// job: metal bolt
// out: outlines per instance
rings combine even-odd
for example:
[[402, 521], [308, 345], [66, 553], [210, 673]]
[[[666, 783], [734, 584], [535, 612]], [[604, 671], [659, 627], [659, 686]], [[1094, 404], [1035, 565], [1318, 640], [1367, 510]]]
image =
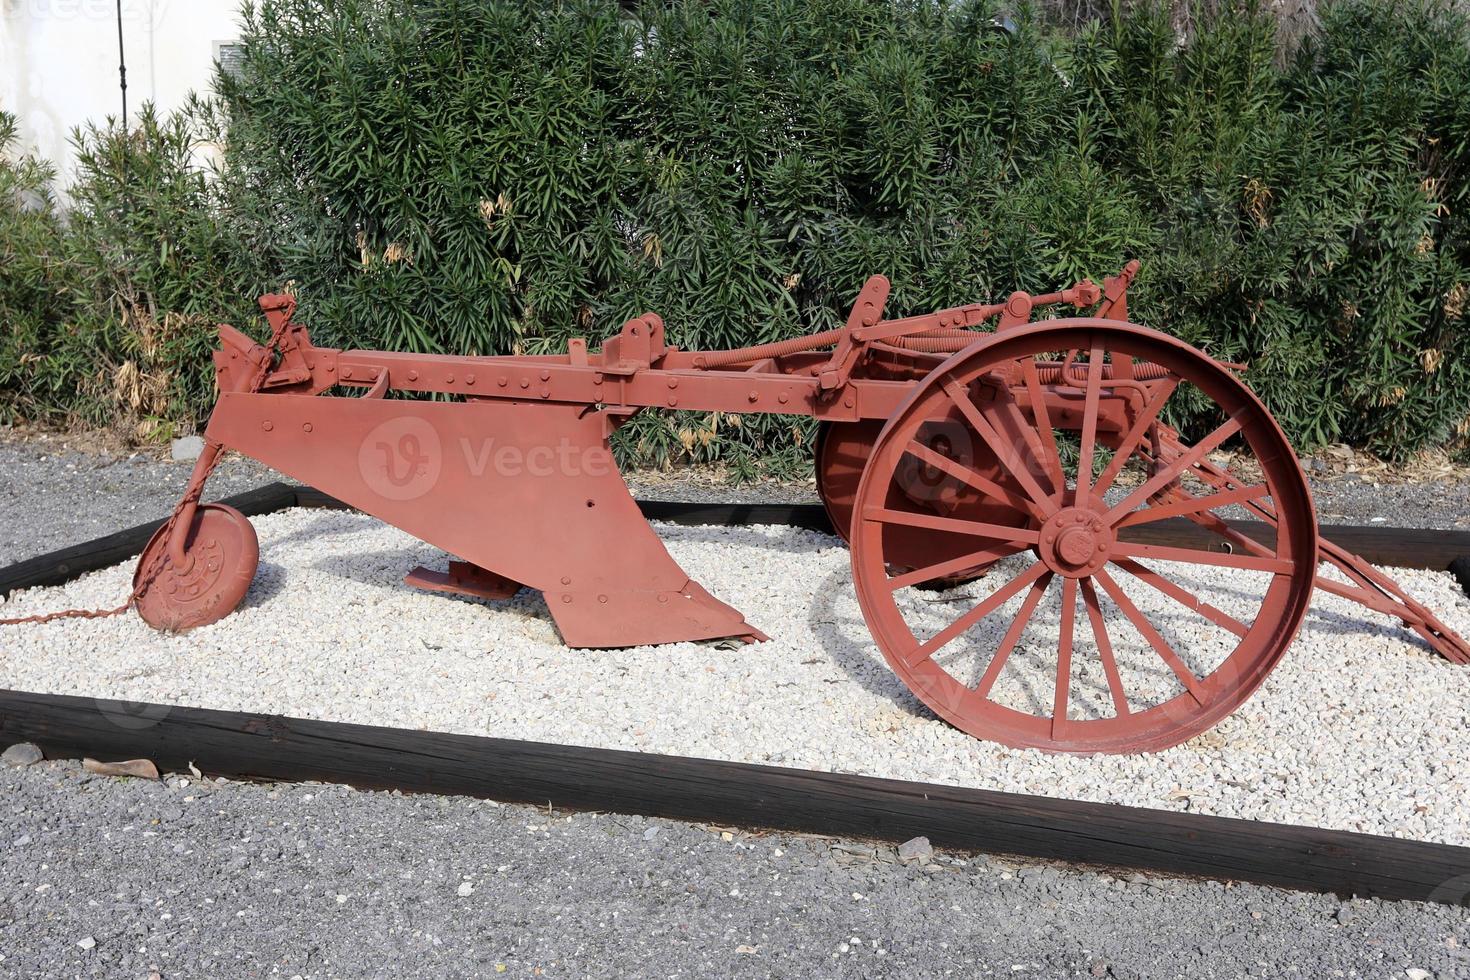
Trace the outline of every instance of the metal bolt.
[[678, 380], [670, 378], [668, 382], [668, 387], [671, 391], [677, 389], [678, 385]]
[[751, 403], [757, 402], [759, 398], [759, 393], [755, 391], [751, 391], [749, 394], [748, 399]]
[[548, 389], [543, 389], [540, 393], [540, 397], [543, 399], [549, 399], [550, 393]]
[[599, 595], [598, 600], [599, 602], [604, 604], [608, 602], [608, 595]]
[[572, 603], [572, 596], [569, 594], [563, 594], [562, 599], [563, 603]]
[[468, 374], [465, 379], [466, 385], [471, 386], [475, 385], [476, 380], [476, 376], [473, 374]]
[[303, 423], [303, 431], [310, 434], [313, 430], [313, 424], [309, 422]]
[[564, 585], [570, 585], [572, 580], [570, 576], [563, 576], [560, 582]]
[[855, 405], [855, 401], [853, 397], [849, 396], [844, 399], [844, 406], [848, 408], [853, 408]]
[[522, 378], [520, 381], [520, 386], [523, 390], [529, 388], [530, 384], [530, 380], [527, 378]]
[[675, 407], [677, 404], [677, 397], [671, 397], [667, 400], [670, 407]]
[[446, 379], [447, 383], [452, 384], [455, 382], [455, 377], [453, 373], [449, 373]]
[[659, 594], [658, 599], [659, 603], [668, 603], [668, 598], [667, 594]]
[[540, 374], [540, 379], [544, 382], [549, 380], [551, 376], [549, 370], [542, 370]]
[[415, 370], [410, 370], [407, 375], [409, 381], [413, 382], [418, 380], [418, 372]]
[[497, 377], [497, 385], [502, 388], [506, 387], [508, 383], [508, 379], [504, 376]]
[[789, 402], [789, 395], [783, 391], [778, 397], [778, 403], [785, 404]]
[[262, 423], [263, 430], [268, 432], [273, 430], [274, 426], [272, 421], [267, 420]]

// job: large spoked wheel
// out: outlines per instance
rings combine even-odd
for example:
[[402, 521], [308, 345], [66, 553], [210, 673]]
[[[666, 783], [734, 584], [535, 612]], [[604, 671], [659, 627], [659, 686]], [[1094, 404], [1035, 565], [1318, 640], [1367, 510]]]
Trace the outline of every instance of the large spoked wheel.
[[[1143, 752], [1171, 747], [1211, 727], [1246, 700], [1285, 653], [1309, 608], [1317, 559], [1317, 525], [1308, 489], [1293, 450], [1268, 411], [1233, 374], [1190, 346], [1153, 330], [1108, 320], [1078, 319], [1043, 322], [993, 336], [952, 357], [921, 382], [879, 435], [854, 502], [852, 561], [857, 594], [868, 626], [889, 664], [921, 700], [950, 723], [975, 736], [1013, 746], [1068, 752]], [[991, 521], [917, 513], [906, 504], [914, 459], [1026, 519]], [[971, 469], [963, 452], [941, 451], [923, 436], [935, 421], [959, 417], [978, 450], [967, 457], [998, 461], [1001, 475]], [[1140, 540], [1156, 521], [1183, 517], [1217, 535], [1214, 547], [1165, 546]], [[1215, 425], [1196, 442], [1158, 422], [1171, 398], [1213, 411]], [[966, 544], [914, 568], [908, 543], [916, 527]], [[915, 586], [993, 562], [989, 575], [937, 596]], [[1274, 539], [1260, 544], [1245, 539], [1228, 524], [1243, 515], [1275, 523]], [[1227, 442], [1247, 459], [1238, 478], [1208, 458]], [[1021, 428], [1040, 438], [1016, 439]]]

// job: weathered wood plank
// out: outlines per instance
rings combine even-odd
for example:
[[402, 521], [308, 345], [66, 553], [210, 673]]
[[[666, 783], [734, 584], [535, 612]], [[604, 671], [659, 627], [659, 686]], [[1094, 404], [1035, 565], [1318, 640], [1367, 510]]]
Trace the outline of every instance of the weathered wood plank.
[[149, 757], [164, 770], [184, 771], [191, 761], [208, 773], [236, 778], [338, 782], [368, 788], [473, 796], [573, 809], [617, 812], [895, 841], [926, 834], [938, 846], [1227, 880], [1243, 880], [1301, 890], [1465, 904], [1470, 881], [1470, 848], [1328, 830], [858, 776], [679, 757], [188, 708], [0, 691], [0, 745], [33, 740], [52, 758], [88, 756], [107, 760]]

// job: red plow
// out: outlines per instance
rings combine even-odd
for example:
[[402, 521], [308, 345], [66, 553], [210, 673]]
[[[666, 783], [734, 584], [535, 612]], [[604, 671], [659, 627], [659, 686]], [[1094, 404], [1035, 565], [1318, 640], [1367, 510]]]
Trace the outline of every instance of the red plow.
[[[134, 584], [138, 611], [154, 627], [179, 631], [218, 621], [242, 601], [259, 561], [257, 539], [247, 519], [223, 505], [199, 504], [205, 482], [224, 448], [240, 451], [456, 556], [445, 571], [413, 570], [406, 582], [433, 591], [494, 599], [539, 589], [568, 646], [606, 648], [725, 638], [766, 639], [741, 613], [690, 579], [646, 522], [613, 462], [608, 437], [635, 414], [650, 409], [801, 415], [821, 420], [816, 482], [836, 530], [850, 545], [856, 595], [871, 635], [892, 669], [935, 713], [970, 734], [1010, 745], [1076, 753], [1162, 750], [1204, 731], [1246, 701], [1292, 644], [1317, 586], [1398, 619], [1447, 659], [1470, 664], [1470, 646], [1368, 562], [1320, 538], [1309, 488], [1290, 443], [1237, 371], [1164, 334], [1127, 322], [1126, 292], [1138, 266], [1134, 262], [1100, 287], [1086, 280], [1059, 292], [885, 320], [888, 280], [869, 279], [843, 329], [739, 350], [688, 353], [668, 344], [660, 316], [632, 318], [595, 353], [579, 339], [557, 356], [461, 357], [313, 347], [288, 295], [261, 300], [272, 334], [266, 346], [225, 325], [215, 359], [220, 393], [203, 454], [183, 501], [143, 554]], [[1023, 711], [991, 695], [1017, 648], [1038, 653], [1023, 636], [1047, 594], [1060, 597], [1057, 637], [1043, 652], [1049, 675], [1039, 707]], [[1209, 670], [1198, 669], [1133, 597], [1140, 585], [1229, 636], [1228, 650]], [[1141, 704], [1119, 671], [1111, 640], [1123, 622], [1145, 643], [1178, 688], [1171, 697]], [[1248, 613], [1219, 609], [1174, 571], [1194, 567], [1254, 574], [1263, 583]], [[1077, 658], [1084, 657], [1104, 676], [1109, 710], [1086, 716], [1071, 703]], [[1184, 547], [1140, 541], [1140, 528], [1184, 518], [1209, 532], [1215, 547]], [[917, 622], [905, 595], [960, 589], [962, 608], [943, 625]], [[1195, 440], [1163, 422], [1168, 404], [1178, 397], [1217, 421]], [[983, 665], [978, 677], [963, 677], [944, 659], [963, 646]], [[1070, 306], [1076, 315], [1033, 321], [1036, 310]], [[1242, 519], [1267, 525], [1266, 539], [1239, 530]], [[1075, 641], [1083, 618], [1093, 639], [1084, 652]], [[1234, 469], [1212, 460], [1228, 443]], [[1324, 561], [1342, 576], [1319, 576]]]

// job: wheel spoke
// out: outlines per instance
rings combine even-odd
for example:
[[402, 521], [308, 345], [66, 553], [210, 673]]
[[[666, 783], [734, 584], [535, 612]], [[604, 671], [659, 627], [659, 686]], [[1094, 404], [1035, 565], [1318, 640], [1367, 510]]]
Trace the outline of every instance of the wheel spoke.
[[1191, 672], [1164, 638], [1144, 615], [1132, 602], [1115, 580], [1104, 570], [1099, 570], [1094, 577], [1160, 657], [1170, 668], [1197, 703], [1203, 706], [1205, 702], [1201, 683]]
[[1149, 523], [1174, 517], [1188, 516], [1232, 505], [1240, 504], [1269, 495], [1269, 488], [1263, 484], [1218, 492], [1202, 497], [1193, 495], [1183, 490], [1178, 491], [1185, 499], [1129, 512], [1116, 525], [1120, 527]]
[[1144, 437], [1148, 429], [1157, 419], [1164, 406], [1177, 388], [1180, 380], [1171, 376], [1158, 384], [1141, 412], [1121, 441], [1112, 459], [1098, 478], [1095, 491], [1100, 497], [1108, 490]]
[[1126, 498], [1108, 511], [1103, 520], [1112, 524], [1131, 511], [1140, 503], [1148, 499], [1179, 476], [1184, 471], [1240, 430], [1242, 424], [1240, 420], [1232, 417], [1191, 448], [1168, 462], [1164, 468], [1135, 490]]
[[1033, 567], [1043, 568], [1043, 574], [1037, 578], [1018, 612], [975, 690], [981, 699], [987, 698], [994, 685], [1051, 582], [1054, 574], [1039, 564]]
[[1149, 558], [1246, 570], [1270, 572], [1274, 574], [1290, 574], [1295, 568], [1295, 562], [1290, 559], [1209, 551], [1187, 548], [1119, 541], [1111, 549], [1111, 558]]
[[1087, 500], [1092, 484], [1092, 471], [1096, 442], [1096, 433], [1101, 394], [1101, 384], [1105, 350], [1095, 342], [1090, 351], [1081, 434], [1081, 442], [1076, 481], [1076, 500], [1080, 505]]
[[1027, 549], [1024, 545], [1002, 545], [982, 549], [948, 560], [923, 567], [892, 577], [888, 581], [889, 588], [895, 592], [908, 587], [952, 575], [956, 575]]
[[1017, 464], [1015, 449], [1008, 445], [985, 418], [963, 387], [951, 377], [946, 377], [942, 385], [950, 400], [960, 411], [972, 428], [987, 444], [1000, 462], [1017, 481], [1036, 504], [1049, 515], [1053, 509], [1050, 495], [1043, 490], [1024, 464]]
[[1077, 580], [1069, 577], [1064, 579], [1063, 585], [1056, 680], [1052, 718], [1052, 738], [1059, 738], [1067, 720], [1067, 713], [1070, 697], [1071, 664], [1074, 642], [1075, 620], [1075, 609], [1077, 597]]
[[1045, 517], [1040, 508], [1028, 499], [1002, 487], [973, 469], [943, 455], [914, 439], [906, 447], [907, 453], [983, 493], [992, 498], [1002, 500], [1015, 509], [1027, 512], [1044, 521]]
[[1090, 579], [1083, 579], [1080, 584], [1090, 623], [1117, 717], [1125, 717], [1131, 713], [1117, 665], [1096, 591]]
[[1039, 375], [1034, 357], [1026, 357], [1022, 362], [1023, 376], [1031, 402], [1032, 412], [1036, 428], [1049, 455], [1044, 461], [1053, 483], [1055, 497], [1058, 501], [1066, 486], [1065, 473], [1045, 397], [1040, 384]]
[[1039, 539], [1039, 531], [927, 514], [922, 514], [871, 506], [862, 513], [865, 520], [948, 532], [1018, 544], [1029, 545], [1037, 543]]
[[1035, 562], [1024, 572], [1014, 578], [1006, 585], [975, 606], [944, 629], [917, 647], [904, 658], [909, 667], [915, 666], [927, 660], [955, 638], [969, 629], [1026, 587], [1044, 576], [1050, 576], [1049, 570], [1040, 562]]
[[1204, 601], [1158, 572], [1130, 559], [1121, 559], [1115, 562], [1121, 568], [1151, 587], [1189, 608], [1194, 610], [1215, 624], [1240, 637], [1244, 637], [1250, 631], [1248, 626], [1214, 606]]

